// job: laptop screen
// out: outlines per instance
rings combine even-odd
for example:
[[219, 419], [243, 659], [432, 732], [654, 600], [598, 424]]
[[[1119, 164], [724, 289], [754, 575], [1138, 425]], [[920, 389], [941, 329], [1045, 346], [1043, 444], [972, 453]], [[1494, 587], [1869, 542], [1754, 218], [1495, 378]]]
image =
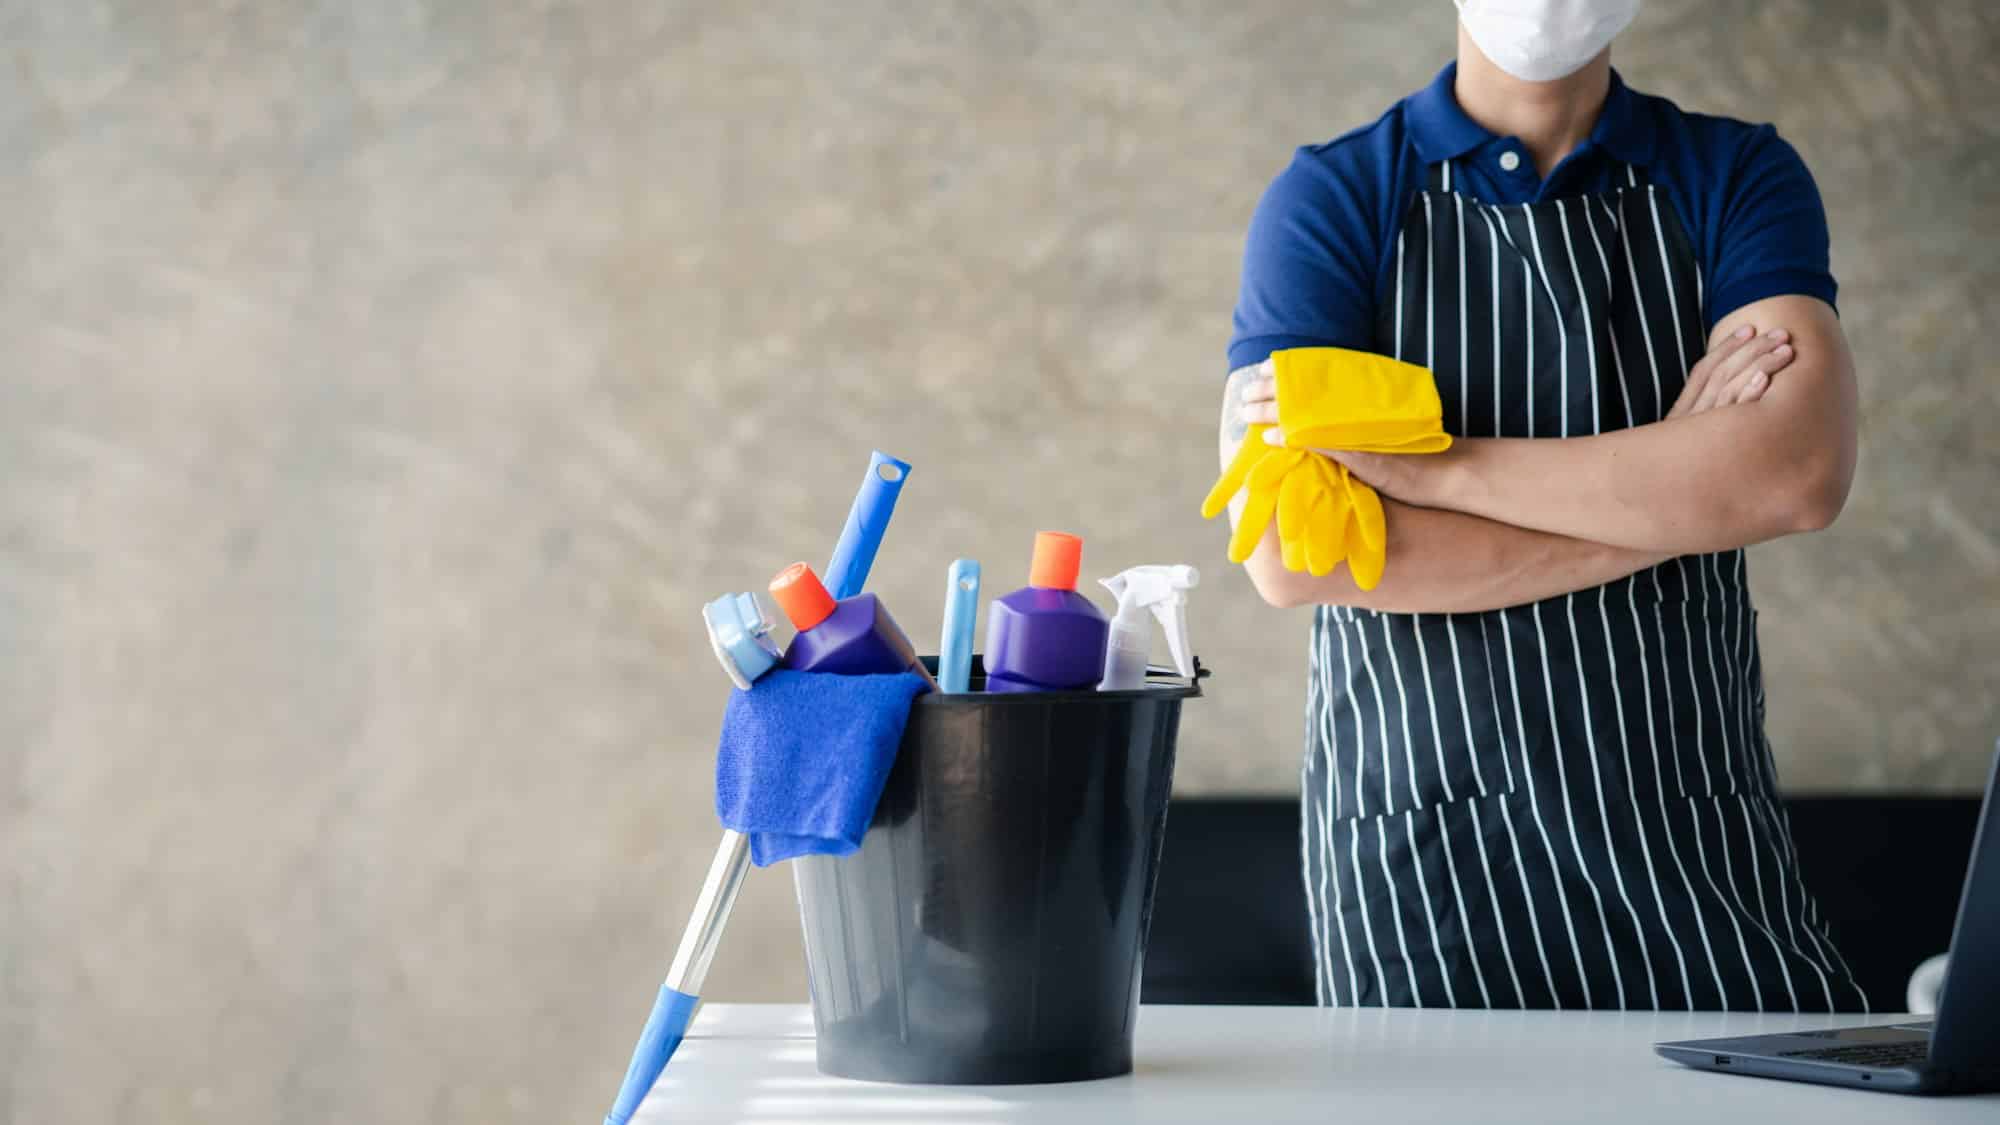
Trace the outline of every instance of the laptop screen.
[[1941, 1070], [1981, 1072], [2000, 1068], [2000, 1038], [1989, 1033], [1994, 1012], [2000, 1011], [2000, 823], [2000, 811], [2000, 745], [1996, 752], [1974, 841], [1951, 946], [1951, 954], [1932, 1037], [1930, 1065]]

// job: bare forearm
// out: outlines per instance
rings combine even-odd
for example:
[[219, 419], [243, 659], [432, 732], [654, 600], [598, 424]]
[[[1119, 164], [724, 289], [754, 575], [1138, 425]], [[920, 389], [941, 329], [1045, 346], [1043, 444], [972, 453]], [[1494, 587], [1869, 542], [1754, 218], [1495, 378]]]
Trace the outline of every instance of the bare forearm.
[[1557, 534], [1590, 536], [1626, 547], [1683, 554], [1725, 550], [1824, 526], [1839, 500], [1824, 495], [1818, 483], [1829, 475], [1813, 452], [1772, 445], [1770, 419], [1757, 417], [1764, 403], [1595, 436], [1566, 439], [1489, 439], [1462, 442], [1448, 489], [1435, 500], [1446, 508]]
[[1742, 309], [1717, 328], [1718, 337], [1744, 317], [1788, 325], [1799, 356], [1759, 401], [1593, 436], [1561, 439], [1476, 439], [1459, 442], [1440, 472], [1405, 495], [1405, 499], [1558, 534], [1580, 536], [1637, 549], [1683, 554], [1724, 550], [1828, 525], [1843, 504], [1855, 470], [1857, 396], [1851, 358], [1830, 308], [1808, 298], [1777, 298]]
[[1457, 512], [1413, 507], [1384, 498], [1388, 532], [1387, 566], [1380, 584], [1374, 590], [1361, 591], [1344, 565], [1322, 578], [1289, 571], [1282, 566], [1276, 529], [1271, 528], [1245, 568], [1263, 597], [1274, 605], [1338, 604], [1394, 612], [1475, 612], [1522, 604], [1600, 585], [1665, 560], [1668, 556], [1520, 528]]

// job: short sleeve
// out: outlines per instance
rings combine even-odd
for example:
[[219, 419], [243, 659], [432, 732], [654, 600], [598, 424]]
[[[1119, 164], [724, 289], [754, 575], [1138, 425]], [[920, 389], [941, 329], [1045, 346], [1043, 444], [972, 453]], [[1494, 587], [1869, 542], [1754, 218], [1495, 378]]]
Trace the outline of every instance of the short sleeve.
[[1834, 304], [1837, 287], [1829, 265], [1829, 232], [1822, 200], [1813, 178], [1795, 149], [1767, 124], [1752, 131], [1734, 162], [1724, 190], [1709, 281], [1708, 328], [1747, 304], [1774, 296], [1806, 295]]
[[1372, 346], [1374, 316], [1374, 282], [1379, 256], [1369, 197], [1377, 193], [1360, 173], [1344, 174], [1322, 149], [1306, 149], [1268, 186], [1254, 214], [1248, 232], [1228, 354], [1231, 370], [1263, 361], [1273, 351], [1300, 346], [1331, 346], [1364, 349]]

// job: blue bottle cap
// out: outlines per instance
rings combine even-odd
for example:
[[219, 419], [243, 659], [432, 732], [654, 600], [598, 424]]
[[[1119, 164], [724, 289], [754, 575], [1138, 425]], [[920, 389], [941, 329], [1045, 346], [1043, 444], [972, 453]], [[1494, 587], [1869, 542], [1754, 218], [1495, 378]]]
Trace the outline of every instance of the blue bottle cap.
[[716, 657], [737, 688], [744, 690], [777, 663], [781, 654], [769, 635], [774, 626], [771, 615], [760, 597], [752, 592], [722, 595], [703, 608], [704, 621]]

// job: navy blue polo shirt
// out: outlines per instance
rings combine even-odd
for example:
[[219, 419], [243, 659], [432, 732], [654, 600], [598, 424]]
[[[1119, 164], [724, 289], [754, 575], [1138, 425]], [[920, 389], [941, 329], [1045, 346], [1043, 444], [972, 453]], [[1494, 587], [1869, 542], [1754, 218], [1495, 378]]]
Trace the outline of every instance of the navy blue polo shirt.
[[1387, 298], [1395, 241], [1406, 209], [1436, 163], [1452, 160], [1452, 189], [1485, 203], [1515, 204], [1605, 193], [1624, 183], [1629, 164], [1675, 208], [1697, 255], [1706, 290], [1706, 326], [1759, 299], [1796, 293], [1834, 303], [1836, 284], [1829, 270], [1828, 229], [1818, 188], [1795, 150], [1771, 126], [1685, 112], [1667, 100], [1634, 92], [1613, 71], [1607, 101], [1590, 136], [1542, 181], [1519, 139], [1494, 136], [1468, 117], [1455, 101], [1453, 62], [1427, 87], [1401, 100], [1377, 121], [1322, 145], [1301, 148], [1265, 192], [1250, 224], [1228, 356], [1231, 369], [1260, 361], [1276, 350], [1304, 345], [1373, 349], [1377, 302]]

